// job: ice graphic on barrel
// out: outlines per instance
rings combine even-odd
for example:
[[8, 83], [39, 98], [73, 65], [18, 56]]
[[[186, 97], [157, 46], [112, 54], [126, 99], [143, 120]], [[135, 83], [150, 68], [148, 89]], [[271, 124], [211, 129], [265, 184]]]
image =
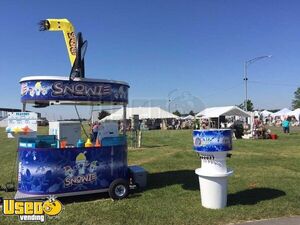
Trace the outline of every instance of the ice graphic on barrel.
[[209, 130], [194, 130], [193, 133], [194, 150], [198, 152], [213, 152], [224, 151], [228, 151], [232, 150], [232, 131], [229, 129], [211, 129]]

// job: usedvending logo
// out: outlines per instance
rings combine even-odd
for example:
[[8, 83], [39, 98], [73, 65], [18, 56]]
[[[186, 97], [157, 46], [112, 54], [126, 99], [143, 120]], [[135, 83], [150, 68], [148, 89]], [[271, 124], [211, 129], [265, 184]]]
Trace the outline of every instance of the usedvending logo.
[[46, 216], [53, 218], [53, 217], [57, 217], [61, 212], [63, 208], [63, 206], [61, 202], [53, 197], [54, 196], [50, 196], [46, 201], [35, 200], [29, 201], [19, 201], [12, 199], [3, 199], [2, 202], [3, 203], [2, 208], [2, 212], [4, 216], [18, 216], [20, 221], [30, 221], [35, 222], [33, 221], [45, 222]]

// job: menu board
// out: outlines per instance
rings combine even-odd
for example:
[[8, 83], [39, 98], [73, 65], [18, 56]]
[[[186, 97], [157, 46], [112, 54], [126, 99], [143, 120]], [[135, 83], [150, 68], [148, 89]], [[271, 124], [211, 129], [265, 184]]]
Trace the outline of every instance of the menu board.
[[10, 113], [8, 117], [8, 125], [6, 129], [9, 138], [13, 138], [15, 136], [14, 135], [18, 134], [22, 136], [29, 136], [36, 135], [37, 129], [37, 113], [31, 112], [13, 112], [15, 113]]

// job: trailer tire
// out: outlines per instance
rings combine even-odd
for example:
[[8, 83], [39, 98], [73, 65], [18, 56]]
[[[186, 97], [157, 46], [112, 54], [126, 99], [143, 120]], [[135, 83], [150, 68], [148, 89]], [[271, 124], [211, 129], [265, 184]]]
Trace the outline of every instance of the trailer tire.
[[123, 179], [119, 178], [121, 179], [117, 179], [112, 182], [109, 187], [109, 196], [114, 200], [119, 200], [123, 199], [127, 197], [129, 193], [129, 184], [127, 180]]

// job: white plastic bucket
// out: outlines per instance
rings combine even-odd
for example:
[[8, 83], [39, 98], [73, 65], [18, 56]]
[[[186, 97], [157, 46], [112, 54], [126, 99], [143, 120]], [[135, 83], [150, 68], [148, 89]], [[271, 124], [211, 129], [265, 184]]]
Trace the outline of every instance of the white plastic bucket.
[[231, 175], [234, 171], [230, 171], [226, 173], [222, 174], [209, 175], [205, 175], [206, 172], [204, 171], [200, 168], [199, 168], [195, 170], [195, 172], [199, 177], [200, 192], [201, 198], [201, 202], [203, 207], [213, 209], [220, 209], [226, 207], [227, 203], [227, 176]]

